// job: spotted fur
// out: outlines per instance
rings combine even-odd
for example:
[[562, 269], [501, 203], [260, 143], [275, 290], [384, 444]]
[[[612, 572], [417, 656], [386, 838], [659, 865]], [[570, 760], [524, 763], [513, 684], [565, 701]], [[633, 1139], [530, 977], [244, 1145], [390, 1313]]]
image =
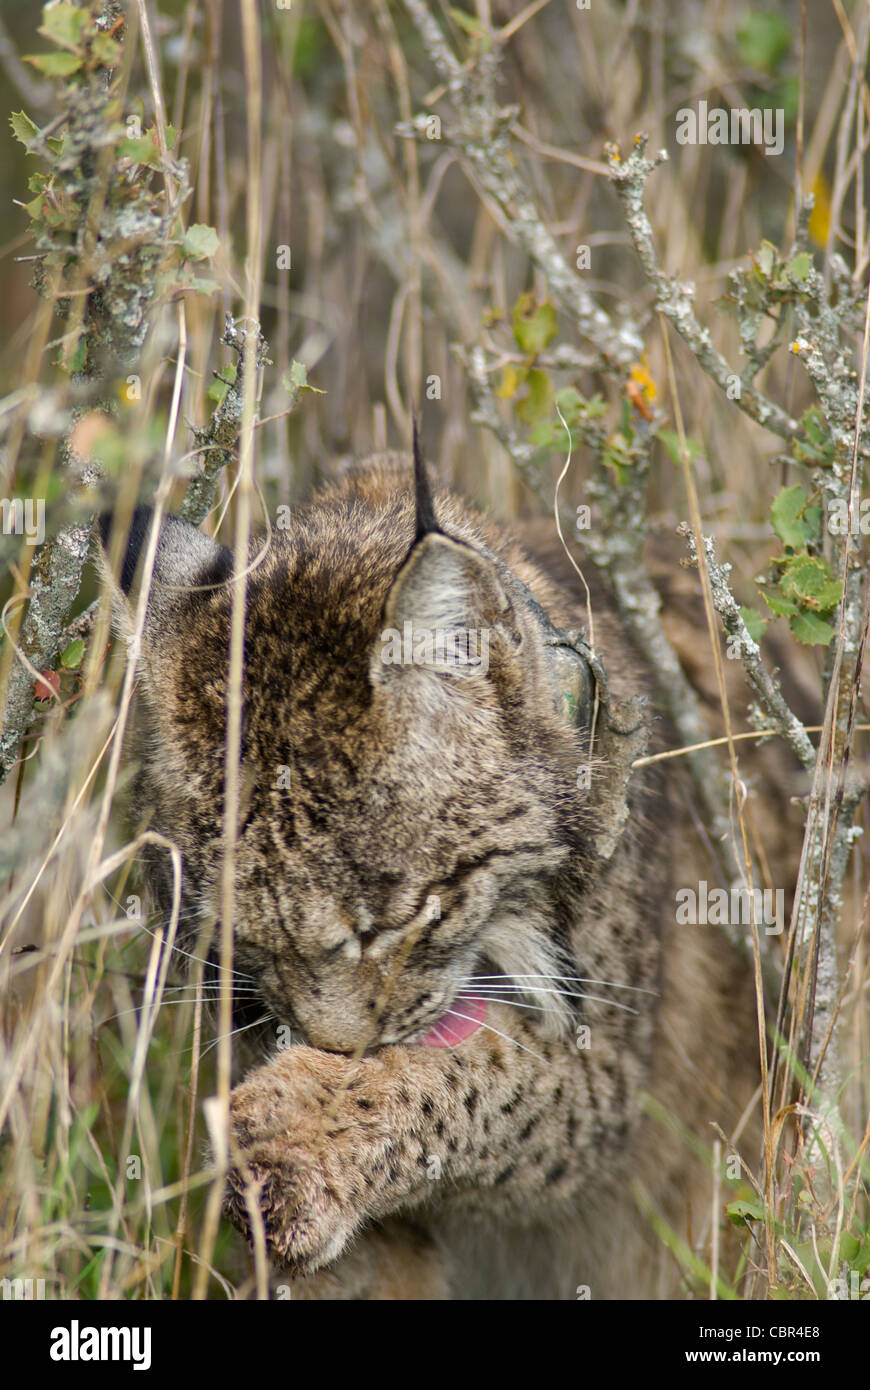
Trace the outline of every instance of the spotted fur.
[[[546, 523], [526, 527], [525, 546], [445, 492], [421, 527], [404, 457], [383, 457], [293, 511], [291, 529], [277, 532], [247, 578], [241, 819], [235, 885], [235, 966], [256, 988], [256, 1000], [240, 992], [238, 1019], [267, 1014], [266, 1059], [235, 1088], [232, 1102], [238, 1160], [227, 1189], [226, 1213], [247, 1231], [246, 1180], [253, 1178], [273, 1260], [291, 1275], [296, 1297], [574, 1297], [578, 1285], [599, 1297], [674, 1292], [675, 1268], [636, 1211], [631, 1184], [640, 1182], [680, 1230], [707, 1210], [707, 1175], [672, 1130], [643, 1116], [646, 1091], [688, 1127], [732, 1122], [748, 1092], [752, 1018], [740, 965], [719, 940], [673, 924], [674, 862], [686, 876], [694, 835], [660, 773], [635, 774], [617, 836], [606, 824], [625, 782], [607, 753], [605, 710], [590, 756], [590, 711], [572, 722], [558, 705], [533, 597], [557, 627], [577, 629], [586, 617]], [[182, 851], [185, 946], [218, 941], [231, 560], [228, 551], [172, 519], [162, 532], [142, 651], [138, 698], [139, 802]], [[382, 663], [383, 632], [406, 623], [415, 631], [447, 626], [486, 629], [491, 637], [487, 672]], [[612, 706], [655, 688], [596, 593], [596, 634]], [[426, 1033], [481, 976], [490, 977], [487, 1025], [451, 1049], [421, 1045]], [[163, 912], [172, 900], [165, 855], [148, 864], [152, 887]], [[277, 1026], [286, 1025], [296, 1046], [275, 1052]], [[592, 785], [578, 787], [578, 768], [590, 764]]]

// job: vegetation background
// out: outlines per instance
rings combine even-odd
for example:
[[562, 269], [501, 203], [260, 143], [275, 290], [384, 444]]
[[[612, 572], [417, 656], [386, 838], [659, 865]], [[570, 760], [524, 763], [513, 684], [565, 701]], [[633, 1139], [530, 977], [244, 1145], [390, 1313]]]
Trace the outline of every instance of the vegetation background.
[[[870, 9], [858, 1], [758, 4], [735, 0], [468, 1], [462, 6], [320, 0], [171, 0], [83, 5], [80, 30], [23, 0], [6, 0], [0, 20], [0, 112], [27, 113], [7, 130], [0, 162], [0, 495], [47, 498], [48, 542], [83, 533], [94, 511], [159, 496], [170, 512], [189, 505], [206, 444], [222, 466], [194, 518], [229, 538], [244, 507], [257, 525], [373, 449], [408, 446], [412, 411], [420, 407], [427, 456], [438, 477], [508, 520], [550, 509], [566, 455], [566, 416], [575, 450], [559, 495], [568, 515], [591, 502], [593, 532], [622, 538], [600, 562], [628, 570], [628, 551], [667, 557], [674, 591], [698, 584], [679, 570], [678, 522], [692, 519], [687, 477], [752, 633], [773, 665], [801, 718], [822, 725], [838, 600], [786, 580], [795, 551], [812, 559], [819, 582], [835, 584], [839, 550], [823, 533], [817, 468], [835, 468], [832, 417], [817, 405], [837, 373], [830, 341], [815, 377], [796, 351], [808, 251], [823, 295], [864, 306], [870, 250], [865, 203]], [[164, 983], [163, 930], [137, 899], [136, 863], [146, 826], [129, 835], [122, 813], [125, 766], [113, 761], [126, 705], [123, 644], [110, 644], [105, 604], [80, 627], [67, 626], [99, 593], [91, 568], [30, 569], [34, 547], [2, 535], [0, 687], [11, 681], [34, 581], [66, 585], [62, 638], [29, 675], [26, 733], [0, 797], [0, 904], [6, 933], [0, 958], [0, 1276], [45, 1278], [49, 1298], [250, 1296], [262, 1286], [235, 1237], [215, 1225], [201, 1101], [226, 1085], [199, 994]], [[720, 1201], [715, 1227], [736, 1227], [743, 1252], [726, 1268], [715, 1233], [663, 1232], [693, 1294], [827, 1297], [833, 1276], [867, 1271], [868, 977], [863, 931], [867, 849], [855, 838], [838, 880], [831, 951], [836, 980], [838, 1121], [815, 1122], [816, 1186], [805, 1125], [786, 1123], [770, 1098], [766, 1180], [755, 1155], [739, 1175], [710, 1172]], [[765, 430], [700, 367], [698, 349], [665, 328], [612, 173], [643, 133], [669, 156], [646, 180], [644, 198], [660, 269], [696, 287], [695, 313], [737, 374], [758, 331], [757, 383], [795, 429]], [[785, 150], [676, 142], [677, 111], [700, 103], [782, 110]], [[508, 129], [508, 167], [552, 241], [531, 255], [522, 197], [503, 203], [469, 150], [478, 107], [495, 122], [480, 139], [485, 152]], [[555, 288], [550, 244], [610, 319], [618, 353]], [[458, 104], [436, 65], [421, 12], [437, 23], [476, 96]], [[260, 397], [235, 391], [253, 305], [269, 350], [256, 375]], [[713, 654], [698, 647], [689, 673], [716, 704]], [[861, 702], [847, 724], [855, 776], [864, 766]], [[785, 1072], [810, 1110], [818, 1097], [799, 1067], [796, 1042]], [[844, 351], [860, 374], [862, 320], [843, 324]], [[859, 826], [866, 809], [862, 782], [844, 803]], [[93, 48], [93, 17], [118, 50]], [[67, 54], [66, 64], [29, 61], [37, 53]], [[745, 707], [731, 710], [734, 730], [748, 730]], [[809, 615], [829, 632], [799, 635]], [[771, 609], [755, 581], [766, 570]], [[797, 776], [782, 797], [809, 789]]]

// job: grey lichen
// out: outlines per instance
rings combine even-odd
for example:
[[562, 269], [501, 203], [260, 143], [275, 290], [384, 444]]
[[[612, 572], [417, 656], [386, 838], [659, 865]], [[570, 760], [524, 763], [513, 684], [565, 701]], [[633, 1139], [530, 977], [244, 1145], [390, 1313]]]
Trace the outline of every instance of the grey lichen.
[[[778, 681], [766, 670], [759, 645], [749, 633], [729, 583], [730, 565], [717, 563], [713, 539], [705, 536], [704, 541], [712, 602], [722, 620], [725, 633], [736, 645], [749, 683], [761, 701], [771, 726], [788, 742], [804, 767], [811, 771], [815, 766], [816, 752], [801, 722], [787, 704]], [[697, 563], [697, 549], [694, 535], [688, 525], [683, 524], [677, 529], [686, 539], [691, 559]]]
[[[82, 20], [78, 69], [58, 86], [59, 114], [39, 132], [21, 112], [17, 134], [46, 167], [30, 179], [30, 189], [38, 194], [28, 206], [38, 256], [34, 281], [37, 290], [55, 301], [55, 311], [64, 324], [62, 363], [80, 392], [90, 386], [90, 403], [97, 397], [93, 387], [136, 365], [150, 328], [149, 312], [164, 288], [161, 278], [168, 263], [171, 280], [181, 259], [173, 238], [174, 223], [190, 184], [183, 162], [171, 162], [159, 189], [151, 186], [161, 162], [146, 149], [138, 162], [131, 156], [112, 67], [101, 65], [122, 50], [124, 9], [116, 0], [107, 0], [94, 16]], [[31, 570], [28, 599], [6, 688], [0, 743], [0, 782], [15, 764], [34, 709], [34, 673], [50, 669], [59, 652], [69, 612], [79, 592], [89, 544], [91, 519], [88, 515], [60, 528], [35, 554]], [[93, 469], [82, 469], [67, 440], [61, 451], [72, 494], [93, 482]], [[19, 132], [32, 126], [32, 139]]]
[[[689, 346], [700, 366], [726, 394], [739, 374], [712, 345], [709, 331], [700, 324], [694, 310], [694, 287], [664, 273], [659, 266], [655, 251], [652, 227], [644, 209], [643, 196], [646, 181], [656, 168], [668, 158], [664, 150], [651, 159], [646, 156], [648, 137], [642, 134], [637, 136], [630, 154], [624, 160], [614, 146], [607, 148], [611, 178], [624, 206], [626, 223], [646, 277], [655, 293], [657, 309], [666, 317]], [[800, 433], [800, 424], [778, 405], [767, 398], [744, 377], [740, 377], [742, 388], [734, 403], [756, 422], [785, 439]]]
[[239, 356], [234, 377], [205, 427], [193, 429], [198, 470], [190, 482], [180, 512], [183, 518], [198, 527], [211, 509], [219, 475], [235, 458], [244, 405], [245, 389], [244, 375], [246, 344], [249, 335], [256, 334], [256, 364], [258, 371], [270, 363], [268, 345], [256, 323], [246, 329], [227, 315], [221, 341]]
[[[521, 177], [510, 139], [510, 128], [517, 115], [516, 107], [499, 107], [494, 100], [494, 87], [499, 55], [494, 47], [483, 53], [475, 63], [460, 65], [423, 0], [404, 0], [429, 57], [445, 82], [450, 115], [442, 126], [444, 140], [458, 151], [479, 188], [502, 211], [507, 231], [545, 277], [551, 297], [569, 313], [581, 334], [592, 342], [606, 361], [627, 370], [644, 349], [641, 337], [632, 323], [616, 324], [588, 292], [562, 254]], [[412, 123], [409, 134], [420, 136], [424, 126]]]

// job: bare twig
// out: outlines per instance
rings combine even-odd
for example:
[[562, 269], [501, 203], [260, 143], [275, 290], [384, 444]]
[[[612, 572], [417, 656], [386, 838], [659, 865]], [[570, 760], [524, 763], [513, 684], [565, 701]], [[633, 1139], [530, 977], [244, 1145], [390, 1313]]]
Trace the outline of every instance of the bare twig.
[[50, 667], [57, 655], [66, 619], [79, 591], [82, 573], [89, 547], [90, 519], [62, 528], [54, 538], [41, 547], [31, 570], [29, 603], [15, 645], [16, 660], [9, 676], [0, 737], [0, 783], [4, 780], [17, 760], [21, 742], [30, 724], [34, 706], [34, 669], [40, 672]]
[[[704, 543], [713, 604], [722, 619], [726, 634], [738, 643], [741, 658], [748, 681], [759, 697], [774, 727], [789, 744], [805, 768], [812, 771], [816, 760], [816, 752], [803, 725], [787, 704], [778, 682], [767, 670], [763, 662], [759, 646], [750, 635], [729, 585], [730, 565], [716, 562], [713, 539], [705, 536]], [[692, 559], [697, 563], [697, 550], [694, 535], [685, 523], [677, 529], [686, 539]]]
[[[457, 149], [481, 193], [502, 215], [509, 236], [524, 250], [544, 275], [552, 298], [570, 314], [580, 333], [592, 341], [604, 357], [625, 370], [640, 357], [643, 344], [632, 322], [616, 325], [585, 289], [559, 249], [521, 177], [511, 148], [510, 131], [517, 114], [516, 108], [497, 108], [493, 98], [494, 77], [499, 58], [497, 45], [482, 54], [477, 64], [466, 69], [458, 62], [424, 0], [405, 0], [406, 5], [428, 54], [446, 85], [446, 95], [451, 107], [451, 118], [444, 130], [444, 138]], [[420, 116], [403, 133], [424, 135], [427, 117]]]
[[[252, 364], [258, 372], [269, 363], [267, 341], [263, 338], [257, 322], [251, 329], [240, 326], [227, 316], [221, 342], [235, 350], [239, 359], [235, 377], [205, 428], [193, 430], [197, 454], [203, 454], [203, 461], [199, 472], [190, 482], [179, 514], [194, 525], [200, 525], [211, 509], [219, 475], [224, 468], [236, 459], [239, 434], [244, 412], [246, 372]], [[249, 364], [248, 337], [255, 335], [256, 347]]]
[[733, 402], [752, 419], [783, 438], [789, 438], [800, 432], [800, 423], [737, 374], [722, 355], [713, 347], [708, 329], [702, 327], [693, 311], [694, 287], [667, 275], [659, 267], [654, 247], [652, 230], [643, 205], [643, 193], [646, 180], [657, 166], [667, 159], [667, 151], [660, 151], [652, 160], [646, 157], [647, 135], [638, 135], [631, 153], [623, 160], [613, 146], [608, 151], [612, 180], [624, 206], [627, 224], [644, 272], [656, 295], [656, 306], [673, 325], [686, 342], [700, 365], [716, 384], [726, 393], [739, 381], [740, 393]]

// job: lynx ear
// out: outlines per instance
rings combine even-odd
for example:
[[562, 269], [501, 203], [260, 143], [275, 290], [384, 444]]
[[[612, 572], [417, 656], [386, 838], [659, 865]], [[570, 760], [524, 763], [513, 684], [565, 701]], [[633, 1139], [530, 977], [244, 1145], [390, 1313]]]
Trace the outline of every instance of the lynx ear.
[[467, 544], [454, 540], [439, 530], [430, 530], [415, 542], [394, 581], [385, 604], [382, 627], [371, 658], [370, 675], [374, 684], [384, 684], [411, 668], [422, 669], [442, 677], [485, 678], [493, 655], [518, 649], [523, 641], [513, 608], [493, 564]]
[[523, 640], [510, 602], [492, 561], [469, 545], [444, 534], [438, 523], [415, 418], [413, 426], [415, 537], [386, 599], [381, 630], [370, 659], [370, 678], [376, 686], [397, 680], [411, 669], [479, 684], [487, 675], [492, 646], [517, 648]]
[[[162, 521], [153, 570], [145, 629], [154, 634], [165, 623], [169, 622], [191, 592], [226, 581], [232, 575], [232, 552], [177, 516], [167, 516]], [[147, 546], [153, 514], [150, 508], [142, 506], [135, 508], [127, 537], [119, 577], [115, 579], [108, 562], [113, 522], [111, 513], [105, 513], [99, 518], [100, 546], [99, 561], [101, 572], [112, 590], [117, 621], [122, 630], [129, 626], [130, 602]]]
[[[544, 651], [545, 668], [556, 710], [565, 723], [576, 728], [590, 725], [600, 669], [581, 636], [557, 630], [530, 590], [513, 574], [505, 571], [495, 557], [448, 536], [439, 527], [414, 419], [414, 448], [415, 539], [386, 599], [381, 632], [370, 661], [370, 678], [376, 686], [398, 678], [404, 668], [422, 667], [441, 676], [486, 676], [489, 655], [518, 652], [524, 639], [517, 611], [538, 632]], [[450, 634], [462, 634], [451, 646]]]

